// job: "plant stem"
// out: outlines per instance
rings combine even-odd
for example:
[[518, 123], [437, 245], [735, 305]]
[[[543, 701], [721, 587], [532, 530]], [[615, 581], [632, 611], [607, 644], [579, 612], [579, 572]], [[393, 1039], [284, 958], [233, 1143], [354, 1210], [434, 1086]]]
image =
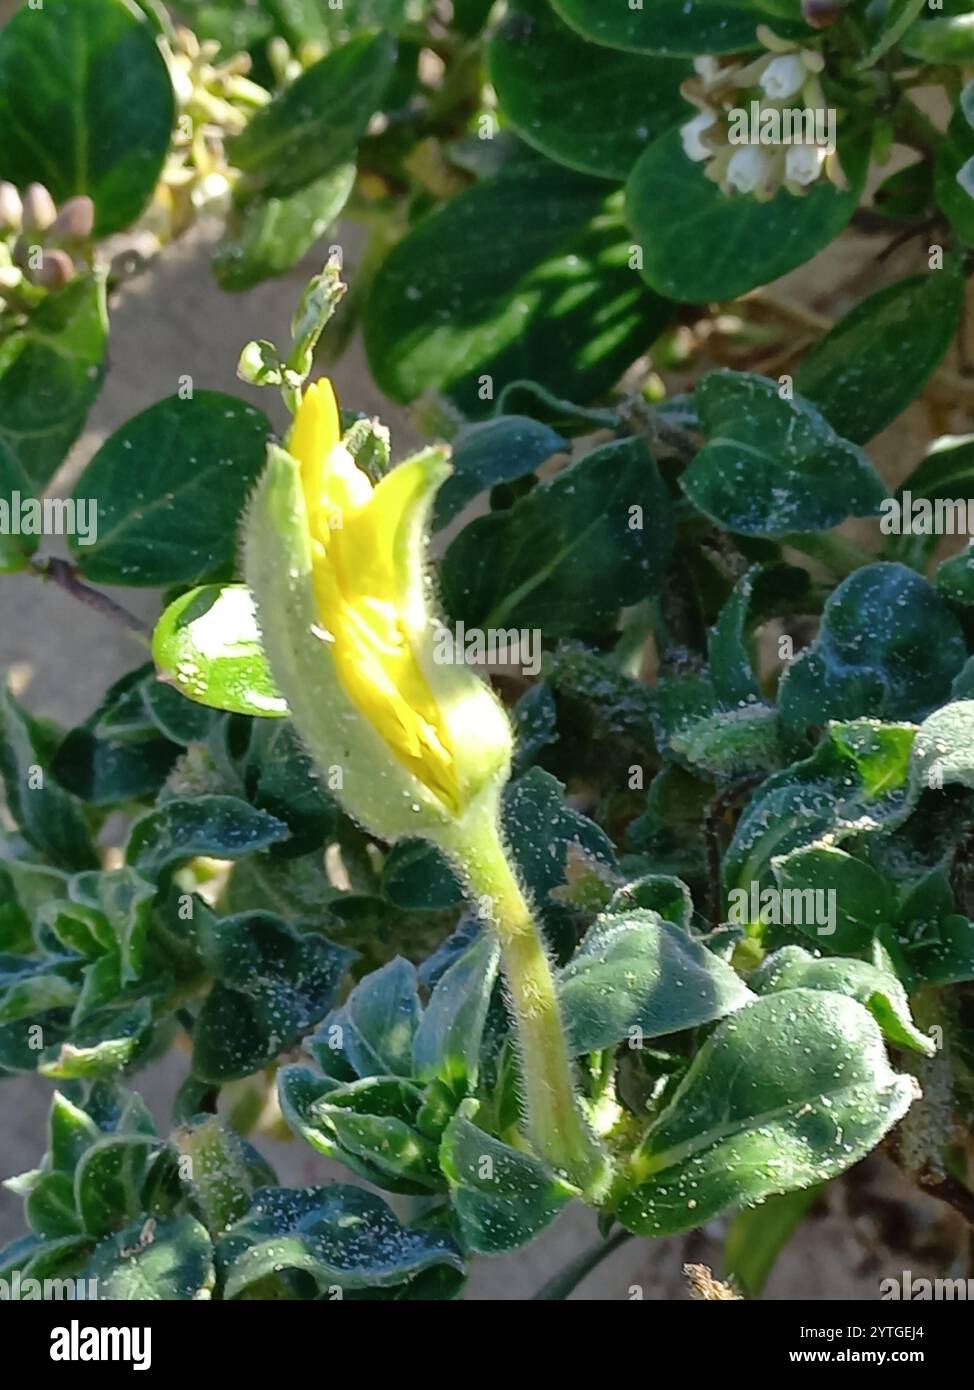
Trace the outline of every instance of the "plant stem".
[[612, 1253], [633, 1238], [632, 1232], [619, 1230], [609, 1238], [592, 1246], [580, 1255], [550, 1280], [543, 1285], [533, 1297], [533, 1301], [548, 1301], [565, 1300], [584, 1278]]
[[522, 1097], [529, 1135], [539, 1156], [591, 1198], [597, 1199], [607, 1188], [611, 1174], [609, 1160], [585, 1122], [576, 1096], [573, 1068], [562, 1023], [551, 964], [543, 938], [510, 863], [502, 841], [496, 798], [483, 798], [484, 802], [442, 835], [441, 844], [454, 859], [499, 943], [509, 1002], [515, 1021], [522, 1080]]
[[784, 538], [782, 543], [826, 565], [836, 574], [844, 578], [876, 557], [865, 551], [856, 543], [838, 534], [821, 533], [816, 534], [790, 535]]
[[143, 642], [147, 640], [149, 630], [146, 624], [102, 593], [79, 580], [77, 568], [70, 562], [57, 557], [49, 557], [45, 559], [33, 559], [30, 563], [30, 570], [59, 587], [90, 608], [113, 621], [118, 622]]

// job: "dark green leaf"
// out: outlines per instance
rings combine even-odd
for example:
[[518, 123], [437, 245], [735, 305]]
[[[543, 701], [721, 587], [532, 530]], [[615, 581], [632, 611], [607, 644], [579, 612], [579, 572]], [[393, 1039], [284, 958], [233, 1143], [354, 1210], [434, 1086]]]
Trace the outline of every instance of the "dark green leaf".
[[73, 798], [60, 788], [47, 768], [47, 745], [41, 727], [31, 718], [6, 690], [0, 690], [0, 770], [9, 808], [23, 836], [39, 851], [56, 864], [69, 869], [95, 867], [98, 861], [88, 828]]
[[456, 1292], [464, 1269], [460, 1253], [447, 1235], [430, 1230], [415, 1230], [402, 1226], [380, 1197], [359, 1188], [337, 1185], [296, 1190], [266, 1188], [258, 1193], [249, 1216], [235, 1226], [221, 1244], [219, 1254], [225, 1273], [225, 1298], [243, 1296], [250, 1287], [277, 1275], [282, 1270], [297, 1270], [310, 1275], [316, 1288], [325, 1296], [342, 1289], [351, 1295], [364, 1290], [397, 1291], [401, 1297], [410, 1285], [435, 1269], [442, 1274], [450, 1292]]
[[470, 1250], [493, 1255], [523, 1246], [548, 1225], [575, 1193], [534, 1156], [505, 1144], [480, 1129], [474, 1122], [478, 1107], [475, 1101], [464, 1101], [448, 1128], [441, 1144], [440, 1161], [451, 1187], [453, 1206], [464, 1243]]
[[799, 654], [787, 670], [778, 691], [782, 720], [794, 730], [820, 725], [827, 721], [869, 716], [890, 720], [919, 719], [949, 698], [951, 683], [965, 661], [966, 647], [958, 622], [930, 584], [903, 565], [879, 562], [856, 571], [838, 586], [825, 605], [820, 632], [813, 645]]
[[664, 328], [671, 312], [628, 267], [631, 236], [622, 223], [619, 196], [606, 199], [605, 183], [539, 160], [477, 184], [419, 222], [386, 259], [374, 284], [364, 326], [370, 366], [381, 388], [396, 400], [409, 401], [431, 390], [443, 390], [469, 415], [482, 415], [507, 383], [524, 376], [583, 403], [607, 390]]
[[838, 994], [803, 989], [762, 997], [720, 1024], [700, 1050], [674, 1096], [653, 1127], [633, 1163], [640, 1185], [620, 1206], [618, 1217], [627, 1228], [646, 1235], [673, 1234], [696, 1227], [727, 1209], [756, 1204], [768, 1196], [819, 1183], [839, 1174], [871, 1150], [907, 1109], [915, 1094], [913, 1081], [890, 1070], [879, 1029], [860, 1003]]
[[755, 33], [757, 21], [751, 0], [697, 0], [689, 5], [683, 0], [645, 0], [638, 8], [627, 4], [606, 4], [601, 0], [552, 0], [555, 10], [585, 37], [608, 46], [645, 52], [679, 54], [692, 57], [705, 53], [731, 53], [758, 46]]
[[652, 58], [592, 46], [559, 21], [545, 0], [514, 0], [503, 23], [495, 30], [489, 46], [490, 75], [502, 113], [527, 143], [571, 169], [608, 178], [624, 178], [648, 142], [686, 118], [687, 105], [678, 88], [692, 70], [684, 60]]
[[98, 1298], [116, 1301], [193, 1301], [210, 1296], [214, 1281], [211, 1243], [205, 1227], [188, 1213], [148, 1227], [148, 1223], [140, 1219], [97, 1246], [85, 1270], [85, 1276], [97, 1280]]
[[90, 546], [73, 545], [83, 575], [95, 582], [147, 586], [192, 581], [234, 559], [238, 525], [247, 495], [264, 467], [266, 442], [272, 426], [262, 412], [228, 395], [196, 390], [190, 397], [171, 396], [134, 417], [105, 442], [78, 480], [74, 496], [97, 501], [99, 526], [97, 540]]
[[672, 541], [672, 522], [667, 492], [643, 443], [631, 438], [599, 448], [521, 498], [512, 508], [473, 520], [452, 544], [443, 562], [442, 575], [447, 609], [469, 628], [540, 628], [548, 637], [606, 627], [614, 621], [619, 609], [651, 594], [661, 577]]
[[748, 979], [756, 992], [761, 995], [796, 988], [825, 990], [855, 998], [868, 1009], [889, 1041], [928, 1056], [934, 1055], [936, 1049], [932, 1041], [914, 1025], [905, 989], [896, 977], [881, 970], [868, 961], [843, 958], [819, 959], [797, 946], [787, 946], [768, 957]]
[[628, 1039], [630, 1047], [640, 1048], [644, 1041], [711, 1022], [746, 1004], [752, 995], [734, 971], [683, 930], [650, 911], [635, 909], [598, 918], [573, 958], [557, 977], [564, 1023], [574, 1054], [598, 1050]]
[[453, 442], [452, 473], [437, 493], [434, 510], [434, 530], [445, 526], [479, 493], [504, 482], [511, 482], [530, 474], [554, 454], [567, 450], [566, 441], [550, 427], [525, 416], [499, 415], [490, 420], [463, 427]]
[[803, 361], [795, 379], [795, 387], [821, 410], [838, 434], [861, 445], [890, 424], [920, 392], [944, 356], [959, 326], [965, 281], [952, 268], [927, 273], [894, 283], [859, 304], [816, 344]]
[[22, 187], [34, 181], [45, 185], [59, 204], [74, 195], [90, 194], [96, 207], [96, 236], [103, 237], [131, 224], [149, 201], [168, 148], [174, 115], [172, 84], [151, 28], [141, 13], [123, 0], [45, 0], [42, 6], [24, 5], [0, 35], [0, 177]]
[[356, 171], [355, 164], [342, 164], [300, 190], [282, 198], [271, 198], [246, 205], [234, 213], [224, 238], [214, 253], [214, 271], [221, 288], [231, 291], [246, 290], [268, 278], [284, 274], [299, 262], [341, 214], [353, 187]]
[[722, 525], [746, 535], [784, 536], [791, 532], [810, 532], [829, 529], [850, 516], [875, 515], [888, 491], [860, 449], [839, 437], [816, 408], [800, 398], [783, 398], [776, 382], [753, 374], [725, 371], [708, 374], [699, 382], [694, 398], [707, 443], [681, 477], [681, 486], [695, 506]]
[[843, 192], [822, 180], [801, 198], [782, 189], [767, 203], [746, 195], [727, 197], [684, 152], [680, 131], [672, 131], [651, 144], [631, 172], [627, 188], [627, 219], [643, 252], [642, 274], [652, 289], [670, 298], [702, 302], [732, 298], [775, 279], [811, 259], [842, 231], [860, 203], [869, 141], [863, 138], [843, 146], [840, 152], [850, 186]]
[[[40, 493], [47, 486], [80, 432], [89, 409], [101, 386], [108, 331], [104, 276], [91, 274], [79, 277], [58, 293], [50, 295], [32, 314], [26, 326], [11, 333], [0, 343], [0, 495], [9, 500], [14, 490], [26, 497]], [[35, 537], [4, 537], [4, 546], [13, 541], [36, 542]]]
[[362, 33], [312, 66], [255, 115], [243, 132], [228, 143], [228, 159], [246, 174], [250, 185], [278, 198], [299, 190], [326, 174], [333, 174], [350, 159], [374, 112], [378, 110], [395, 61], [395, 45], [389, 35]]
[[140, 819], [132, 828], [126, 848], [127, 862], [148, 878], [156, 879], [181, 862], [200, 856], [236, 859], [282, 841], [288, 837], [287, 827], [279, 820], [237, 798], [229, 796], [205, 795], [192, 799], [173, 799]]

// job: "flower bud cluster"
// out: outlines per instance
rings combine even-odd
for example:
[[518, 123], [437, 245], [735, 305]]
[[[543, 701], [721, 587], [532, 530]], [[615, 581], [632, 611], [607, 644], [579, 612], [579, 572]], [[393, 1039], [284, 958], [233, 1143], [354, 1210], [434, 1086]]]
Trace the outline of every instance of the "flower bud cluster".
[[684, 151], [692, 161], [703, 163], [705, 176], [718, 184], [725, 195], [745, 194], [766, 202], [782, 188], [799, 197], [823, 177], [839, 188], [847, 187], [835, 147], [833, 131], [835, 113], [828, 108], [820, 77], [825, 61], [820, 51], [783, 40], [762, 24], [756, 32], [765, 50], [757, 59], [704, 55], [694, 60], [695, 75], [680, 90], [699, 113], [680, 128]]
[[269, 103], [272, 94], [247, 76], [252, 63], [249, 54], [239, 54], [222, 63], [216, 63], [220, 45], [212, 41], [201, 42], [190, 29], [179, 27], [172, 46], [164, 46], [178, 110], [173, 143], [151, 206], [141, 220], [138, 230], [152, 234], [161, 246], [179, 235], [201, 214], [223, 215], [228, 209], [238, 173], [226, 158], [225, 140], [241, 132], [257, 109]]
[[62, 288], [89, 265], [95, 216], [93, 201], [88, 196], [74, 196], [57, 206], [49, 190], [40, 183], [29, 184], [21, 193], [11, 182], [0, 181], [0, 327], [11, 327], [47, 294]]

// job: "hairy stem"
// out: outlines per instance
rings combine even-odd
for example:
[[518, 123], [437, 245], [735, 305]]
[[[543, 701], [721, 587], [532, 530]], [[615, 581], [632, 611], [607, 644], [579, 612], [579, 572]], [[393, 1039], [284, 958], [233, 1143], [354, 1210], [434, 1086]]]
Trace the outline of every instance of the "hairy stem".
[[610, 1176], [608, 1159], [584, 1119], [576, 1095], [573, 1068], [562, 1023], [551, 964], [544, 940], [504, 849], [495, 804], [453, 826], [444, 836], [442, 846], [452, 855], [499, 943], [509, 1002], [515, 1021], [522, 1080], [522, 1097], [528, 1130], [539, 1156], [595, 1200], [606, 1190]]

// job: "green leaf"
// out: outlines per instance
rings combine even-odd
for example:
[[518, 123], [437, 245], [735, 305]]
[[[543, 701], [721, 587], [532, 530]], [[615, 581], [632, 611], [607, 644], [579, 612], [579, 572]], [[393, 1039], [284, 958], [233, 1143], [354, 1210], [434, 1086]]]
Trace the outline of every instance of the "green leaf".
[[611, 872], [617, 867], [611, 842], [599, 826], [566, 803], [563, 786], [552, 776], [536, 766], [506, 789], [502, 810], [502, 825], [524, 883], [541, 916], [555, 930], [570, 914], [551, 900], [552, 891], [566, 882], [568, 854], [575, 848], [596, 866]]
[[907, 1109], [915, 1094], [913, 1081], [890, 1070], [880, 1033], [869, 1014], [855, 1001], [837, 994], [803, 989], [762, 997], [720, 1024], [696, 1055], [690, 1069], [633, 1160], [640, 1186], [619, 1206], [618, 1217], [627, 1228], [643, 1235], [675, 1234], [698, 1226], [729, 1208], [754, 1205], [770, 1195], [816, 1184], [838, 1175], [870, 1151]]
[[966, 499], [974, 494], [974, 436], [945, 436], [934, 441], [924, 458], [896, 491], [897, 507], [887, 504], [880, 530], [891, 537], [887, 542], [892, 555], [922, 570], [937, 545], [937, 535], [968, 533], [968, 506]]
[[725, 1276], [731, 1278], [751, 1299], [759, 1296], [781, 1251], [823, 1191], [821, 1186], [815, 1185], [805, 1189], [770, 1197], [759, 1206], [739, 1213], [729, 1224], [724, 1248]]
[[547, 425], [522, 415], [499, 415], [492, 419], [463, 427], [453, 441], [452, 472], [438, 491], [434, 506], [434, 530], [444, 527], [478, 494], [501, 483], [512, 482], [531, 474], [554, 454], [567, 451], [568, 446], [564, 438]]
[[25, 839], [55, 864], [68, 869], [96, 867], [98, 861], [88, 828], [73, 798], [58, 785], [47, 768], [48, 740], [40, 725], [27, 714], [8, 691], [0, 689], [0, 771], [10, 812]]
[[559, 21], [545, 0], [515, 0], [489, 43], [489, 71], [502, 114], [525, 141], [545, 155], [580, 172], [608, 178], [625, 178], [647, 143], [687, 117], [687, 103], [678, 89], [691, 70], [686, 61], [647, 57], [592, 46]]
[[250, 912], [217, 920], [206, 913], [199, 928], [203, 956], [216, 981], [198, 1014], [193, 1036], [193, 1071], [198, 1078], [216, 1084], [251, 1075], [297, 1042], [323, 1018], [353, 954], [316, 933], [300, 933], [283, 920], [268, 913]]
[[903, 564], [877, 563], [855, 571], [836, 588], [825, 605], [820, 632], [812, 645], [800, 653], [788, 668], [779, 686], [779, 705], [785, 726], [798, 730], [823, 724], [826, 720], [872, 716], [889, 720], [920, 719], [950, 696], [951, 683], [965, 661], [966, 647], [958, 622], [930, 584]]
[[813, 989], [829, 991], [855, 998], [871, 1013], [885, 1036], [892, 1043], [931, 1057], [937, 1052], [933, 1041], [914, 1025], [905, 989], [897, 978], [867, 961], [844, 958], [819, 959], [797, 946], [786, 946], [769, 956], [749, 978], [749, 982], [760, 995], [795, 989]]
[[628, 222], [643, 253], [642, 275], [654, 290], [673, 299], [700, 302], [733, 298], [778, 278], [812, 258], [844, 229], [861, 201], [869, 142], [864, 137], [841, 145], [840, 154], [850, 187], [842, 192], [822, 179], [803, 197], [796, 197], [783, 188], [767, 203], [747, 195], [728, 197], [684, 152], [680, 131], [671, 131], [649, 146], [630, 174], [626, 197]]
[[481, 1045], [499, 965], [499, 948], [492, 934], [482, 933], [442, 974], [431, 994], [413, 1041], [413, 1074], [424, 1084], [437, 1078], [462, 1095], [477, 1085]]
[[868, 68], [874, 66], [892, 47], [898, 43], [917, 17], [927, 7], [927, 0], [891, 0], [879, 27], [879, 32], [872, 47], [859, 64], [860, 68]]
[[628, 1039], [632, 1047], [644, 1041], [712, 1022], [749, 1002], [753, 995], [732, 969], [683, 930], [650, 911], [635, 909], [601, 916], [590, 929], [572, 960], [558, 975], [558, 990], [564, 1023], [572, 1051], [576, 1054], [602, 1049]]
[[500, 1142], [473, 1123], [478, 1109], [476, 1101], [464, 1101], [445, 1132], [440, 1151], [440, 1163], [450, 1183], [453, 1208], [465, 1247], [480, 1253], [495, 1254], [520, 1248], [551, 1223], [575, 1192], [534, 1156]]
[[23, 6], [0, 33], [0, 128], [5, 132], [0, 151], [0, 176], [22, 188], [33, 181], [45, 184], [58, 205], [74, 195], [91, 195], [96, 207], [95, 235], [100, 238], [130, 225], [148, 203], [168, 149], [174, 114], [172, 84], [152, 31], [144, 16], [123, 0], [44, 0], [42, 7]]
[[82, 1226], [75, 1204], [73, 1183], [70, 1174], [62, 1172], [51, 1172], [43, 1175], [28, 1195], [25, 1202], [25, 1217], [32, 1231], [43, 1237], [52, 1238], [82, 1234]]
[[259, 717], [281, 717], [287, 714], [287, 705], [274, 683], [262, 645], [253, 594], [243, 585], [207, 585], [190, 590], [173, 601], [165, 610], [153, 633], [153, 657], [164, 678], [171, 681], [187, 698], [216, 709]]
[[727, 711], [719, 711], [692, 721], [672, 733], [669, 739], [669, 750], [682, 759], [694, 770], [713, 778], [734, 778], [779, 768], [786, 760], [780, 734], [778, 712], [764, 704], [753, 703]]
[[186, 860], [202, 856], [235, 860], [288, 838], [288, 828], [279, 820], [233, 796], [204, 795], [191, 799], [176, 798], [144, 816], [133, 825], [126, 848], [126, 861], [147, 878], [156, 880]]
[[249, 1289], [292, 1269], [310, 1275], [314, 1287], [325, 1297], [340, 1289], [352, 1295], [367, 1290], [383, 1291], [389, 1296], [408, 1297], [410, 1286], [421, 1287], [435, 1273], [439, 1296], [450, 1296], [458, 1289], [463, 1272], [462, 1256], [449, 1236], [432, 1229], [420, 1230], [403, 1227], [379, 1196], [349, 1185], [296, 1189], [264, 1189], [258, 1192], [250, 1213], [220, 1242], [220, 1262], [225, 1274], [224, 1296], [229, 1300], [245, 1295]]
[[808, 572], [796, 567], [776, 563], [751, 566], [737, 583], [732, 594], [723, 606], [708, 638], [709, 674], [715, 696], [725, 707], [732, 708], [761, 698], [751, 640], [753, 630], [774, 617], [809, 611], [813, 603]]
[[45, 1049], [36, 1068], [41, 1075], [56, 1080], [70, 1080], [108, 1077], [132, 1065], [146, 1050], [152, 1040], [153, 1020], [150, 1000], [145, 999], [128, 1006], [103, 1008], [87, 1016], [80, 1025], [72, 1021], [70, 1038]]
[[670, 318], [670, 307], [648, 292], [628, 265], [631, 237], [622, 222], [620, 196], [606, 197], [605, 181], [572, 173], [544, 161], [534, 161], [478, 183], [420, 221], [386, 258], [374, 283], [365, 321], [365, 339], [371, 369], [380, 387], [396, 400], [410, 401], [429, 391], [444, 391], [467, 415], [482, 416], [500, 389], [516, 378], [529, 378], [576, 401], [588, 401], [609, 389], [636, 357], [654, 341]]
[[451, 545], [443, 561], [442, 578], [447, 609], [469, 628], [540, 628], [548, 637], [607, 628], [614, 622], [619, 609], [651, 594], [660, 580], [673, 539], [669, 497], [643, 442], [630, 438], [601, 447], [535, 488], [507, 510], [474, 519]]
[[140, 1219], [97, 1246], [85, 1270], [85, 1277], [97, 1280], [98, 1299], [114, 1301], [195, 1301], [210, 1296], [214, 1282], [212, 1247], [205, 1227], [188, 1213], [155, 1224], [150, 1230], [145, 1219]]
[[248, 186], [277, 197], [296, 192], [348, 162], [375, 111], [380, 105], [395, 62], [395, 46], [390, 35], [362, 33], [303, 72], [270, 103], [255, 114], [243, 132], [228, 142], [227, 158], [248, 177]]
[[850, 516], [875, 515], [888, 491], [861, 450], [838, 436], [816, 407], [800, 398], [783, 399], [775, 382], [754, 374], [725, 371], [706, 374], [693, 394], [707, 442], [681, 477], [681, 487], [696, 507], [724, 527], [746, 535], [779, 536], [830, 529]]
[[832, 726], [812, 756], [768, 778], [745, 808], [723, 862], [727, 888], [743, 888], [750, 893], [752, 883], [769, 883], [773, 859], [819, 840], [827, 832], [831, 839], [881, 830], [902, 821], [908, 810], [910, 754], [916, 731], [911, 725], [882, 725], [867, 720]]
[[411, 1083], [395, 1077], [368, 1077], [343, 1086], [302, 1066], [288, 1066], [279, 1075], [279, 1094], [282, 1113], [290, 1127], [317, 1151], [346, 1165], [361, 1177], [389, 1191], [411, 1195], [428, 1194], [445, 1186], [437, 1161], [437, 1144], [418, 1129], [423, 1100], [420, 1090]]
[[912, 24], [900, 40], [900, 48], [907, 56], [932, 64], [953, 62], [967, 64], [974, 61], [974, 14], [958, 14], [924, 19]]
[[435, 910], [452, 907], [463, 900], [463, 888], [448, 861], [431, 842], [417, 839], [404, 839], [396, 842], [390, 849], [383, 864], [382, 890], [392, 903], [407, 910]]
[[813, 845], [794, 850], [774, 860], [773, 867], [783, 905], [798, 902], [798, 911], [791, 913], [792, 924], [830, 952], [841, 955], [853, 954], [868, 949], [881, 925], [890, 922], [894, 915], [892, 895], [883, 877], [867, 864], [833, 846]]
[[342, 212], [354, 186], [356, 166], [346, 162], [289, 196], [248, 204], [233, 213], [223, 240], [214, 252], [214, 271], [220, 287], [229, 291], [243, 291], [271, 277], [282, 275], [295, 266], [326, 233]]
[[809, 351], [796, 374], [795, 388], [818, 407], [839, 434], [856, 443], [863, 444], [895, 420], [922, 389], [945, 354], [958, 328], [964, 296], [964, 280], [951, 269], [929, 272], [889, 285], [856, 306]]
[[196, 391], [186, 399], [173, 395], [133, 417], [104, 443], [78, 480], [74, 495], [97, 502], [99, 527], [96, 542], [88, 546], [72, 545], [79, 567], [87, 578], [99, 583], [149, 586], [190, 582], [234, 559], [239, 521], [248, 494], [264, 466], [266, 442], [272, 428], [263, 413], [233, 397], [217, 392]]
[[157, 1142], [151, 1136], [130, 1134], [104, 1137], [88, 1148], [79, 1160], [74, 1177], [75, 1202], [86, 1231], [95, 1236], [102, 1236], [118, 1230], [137, 1218], [142, 1210], [141, 1189], [146, 1173], [150, 1152]]
[[625, 4], [606, 4], [599, 0], [552, 0], [555, 11], [584, 37], [611, 47], [646, 52], [695, 56], [705, 53], [732, 53], [757, 47], [755, 32], [757, 21], [751, 0], [697, 0], [689, 5], [683, 0], [647, 0], [638, 9]]
[[[26, 326], [7, 335], [0, 346], [0, 495], [9, 499], [15, 490], [26, 496], [43, 492], [80, 432], [90, 407], [101, 386], [108, 331], [104, 276], [90, 273], [77, 278], [59, 292], [48, 296], [31, 315]], [[36, 548], [37, 537], [4, 538], [4, 546], [17, 539], [28, 553]]]
[[969, 544], [964, 551], [945, 560], [938, 567], [935, 578], [935, 582], [938, 593], [949, 602], [966, 607], [974, 606], [974, 544]]
[[954, 785], [974, 788], [974, 699], [950, 702], [928, 716], [921, 725], [914, 742], [911, 769], [911, 781], [917, 792], [926, 788]]
[[954, 228], [968, 245], [974, 245], [974, 194], [970, 182], [970, 163], [974, 156], [974, 81], [964, 88], [958, 105], [936, 157], [934, 180], [937, 203]]
[[415, 968], [402, 957], [397, 957], [386, 965], [366, 976], [351, 993], [340, 1015], [341, 1025], [344, 1029], [343, 1047], [346, 1055], [360, 1077], [379, 1076], [411, 1076], [413, 1044], [421, 1014]]

